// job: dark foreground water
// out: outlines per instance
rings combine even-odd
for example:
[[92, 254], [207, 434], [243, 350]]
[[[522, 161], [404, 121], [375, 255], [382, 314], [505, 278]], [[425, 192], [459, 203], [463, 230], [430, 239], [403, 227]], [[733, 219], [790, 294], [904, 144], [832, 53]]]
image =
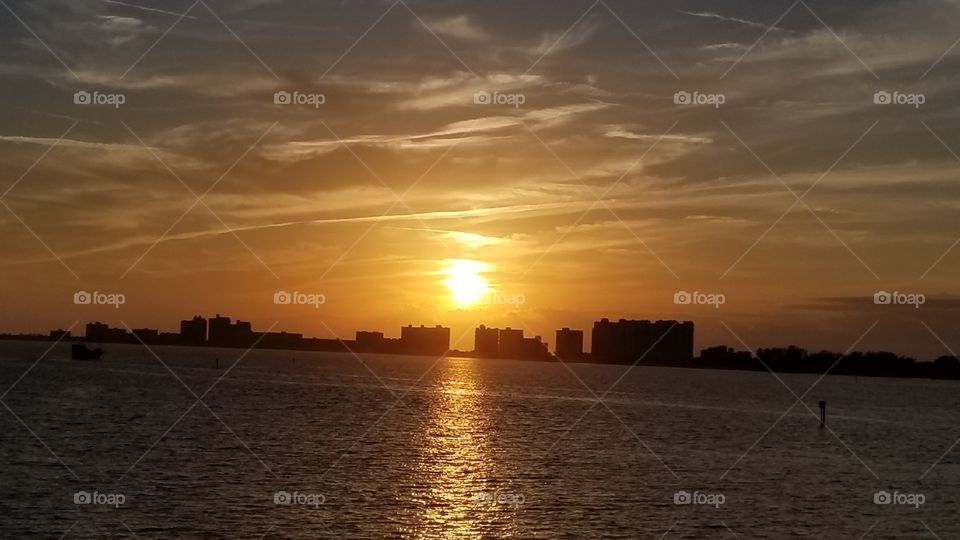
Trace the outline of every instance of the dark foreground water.
[[[253, 350], [231, 368], [245, 351], [156, 347], [157, 358], [141, 346], [106, 345], [108, 356], [101, 362], [70, 362], [65, 343], [34, 365], [50, 343], [0, 342], [0, 529], [1, 537], [280, 538], [960, 538], [960, 446], [960, 382], [827, 377], [791, 408], [819, 377], [755, 373], [648, 368], [573, 365], [466, 359], [434, 359]], [[828, 429], [818, 428], [817, 400], [828, 400]]]

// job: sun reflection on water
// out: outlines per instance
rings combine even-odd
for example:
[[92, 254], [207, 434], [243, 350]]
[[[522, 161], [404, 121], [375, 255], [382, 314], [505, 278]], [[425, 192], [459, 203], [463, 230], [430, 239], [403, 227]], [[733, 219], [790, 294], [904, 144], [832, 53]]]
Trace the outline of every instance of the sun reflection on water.
[[415, 536], [421, 538], [485, 538], [495, 530], [500, 534], [515, 528], [510, 511], [482, 502], [484, 494], [493, 492], [502, 479], [502, 467], [495, 456], [496, 414], [477, 375], [475, 359], [451, 359], [438, 366], [440, 378], [437, 388], [430, 394], [421, 428], [417, 434], [419, 453], [413, 488], [413, 496], [418, 505]]

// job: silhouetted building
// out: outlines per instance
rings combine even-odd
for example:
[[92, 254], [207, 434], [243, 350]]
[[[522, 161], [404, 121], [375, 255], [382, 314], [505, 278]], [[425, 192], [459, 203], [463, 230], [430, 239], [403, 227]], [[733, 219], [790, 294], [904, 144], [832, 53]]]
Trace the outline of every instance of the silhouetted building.
[[115, 328], [111, 328], [107, 325], [99, 322], [93, 322], [86, 325], [86, 340], [92, 342], [120, 342], [118, 343], [128, 342], [132, 339], [125, 329]]
[[621, 363], [670, 363], [689, 362], [693, 357], [694, 326], [692, 322], [664, 321], [642, 321], [621, 319], [617, 322], [611, 322], [605, 318], [594, 323], [592, 338], [592, 355], [602, 361]]
[[577, 359], [583, 356], [583, 330], [572, 330], [569, 328], [565, 327], [556, 331], [556, 354], [558, 358], [565, 359]]
[[[257, 343], [257, 348], [276, 349], [296, 349], [301, 348], [303, 340], [302, 334], [298, 333], [276, 332], [268, 332], [263, 334], [257, 335], [251, 334], [253, 341]], [[244, 339], [244, 331], [250, 327], [242, 325], [238, 322], [234, 330], [237, 334], [234, 339]]]
[[384, 334], [382, 332], [372, 331], [357, 331], [355, 335], [355, 345], [351, 348], [358, 352], [381, 352], [384, 350], [385, 346]]
[[524, 338], [522, 329], [513, 329], [508, 327], [503, 329], [491, 328], [482, 325], [475, 330], [475, 347], [474, 352], [478, 357], [487, 358], [532, 359], [546, 359], [551, 358], [547, 344], [543, 342], [541, 337]]
[[190, 320], [180, 320], [180, 340], [183, 345], [202, 345], [206, 343], [207, 339], [207, 320], [199, 315]]
[[229, 317], [221, 317], [218, 313], [217, 316], [209, 320], [208, 326], [209, 334], [208, 341], [210, 345], [222, 347], [251, 347], [256, 341], [256, 337], [252, 331], [251, 322], [239, 321], [232, 325]]
[[232, 328], [230, 335], [230, 346], [241, 347], [250, 347], [255, 343], [258, 336], [253, 334], [251, 322], [238, 320]]
[[408, 354], [433, 355], [441, 355], [449, 352], [450, 334], [450, 329], [439, 325], [432, 327], [426, 327], [422, 325], [416, 327], [409, 325], [401, 328], [400, 346], [403, 353]]
[[71, 337], [71, 332], [67, 330], [60, 329], [56, 330], [50, 330], [49, 335], [50, 339], [54, 341], [61, 340], [69, 340]]
[[232, 328], [230, 317], [222, 317], [218, 314], [209, 320], [208, 327], [209, 331], [208, 336], [208, 342], [214, 346], [228, 346]]
[[508, 327], [499, 331], [499, 352], [498, 356], [504, 358], [513, 358], [515, 359], [523, 357], [523, 329], [513, 329]]
[[132, 334], [141, 341], [148, 344], [156, 343], [160, 332], [156, 329], [143, 328], [141, 329], [133, 329]]
[[702, 349], [698, 358], [702, 362], [720, 366], [731, 365], [747, 365], [751, 362], [753, 355], [748, 351], [738, 351], [726, 346], [721, 345]]
[[543, 342], [541, 336], [536, 336], [532, 338], [523, 338], [520, 347], [520, 355], [515, 358], [524, 359], [543, 359], [550, 356], [547, 344]]
[[488, 328], [481, 324], [475, 331], [475, 345], [474, 350], [476, 354], [482, 357], [497, 357], [499, 354], [499, 330], [496, 328]]

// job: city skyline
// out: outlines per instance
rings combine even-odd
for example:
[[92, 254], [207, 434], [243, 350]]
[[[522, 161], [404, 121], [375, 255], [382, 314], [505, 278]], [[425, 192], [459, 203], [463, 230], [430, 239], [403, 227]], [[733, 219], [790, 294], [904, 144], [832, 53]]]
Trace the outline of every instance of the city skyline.
[[[0, 327], [16, 332], [36, 331], [106, 314], [70, 302], [78, 289], [127, 295], [124, 316], [157, 327], [187, 306], [253, 314], [256, 325], [281, 324], [312, 336], [345, 332], [371, 319], [387, 328], [412, 319], [451, 325], [453, 335], [469, 332], [479, 319], [496, 326], [528, 327], [534, 334], [565, 325], [583, 327], [601, 317], [690, 319], [698, 325], [697, 348], [741, 340], [753, 348], [796, 342], [812, 349], [844, 349], [854, 343], [928, 358], [959, 349], [960, 289], [952, 277], [960, 263], [955, 222], [960, 132], [953, 123], [957, 66], [949, 24], [960, 8], [953, 2], [934, 2], [900, 11], [891, 3], [752, 3], [720, 9], [706, 2], [565, 3], [544, 13], [527, 6], [381, 2], [325, 5], [324, 32], [302, 22], [302, 12], [320, 9], [300, 1], [174, 2], [163, 10], [128, 2], [53, 0], [43, 4], [16, 2], [2, 14], [8, 96], [2, 108], [0, 237], [7, 251], [0, 272], [5, 283]], [[270, 301], [278, 289], [324, 296], [322, 308], [296, 311]], [[872, 296], [882, 291], [925, 296], [922, 307], [874, 304]], [[683, 291], [724, 296], [723, 305], [677, 304], [673, 296]], [[202, 61], [182, 63], [182, 49]]]
[[960, 477], [960, 120], [960, 0], [521, 0], [0, 0], [0, 457], [0, 537], [379, 538], [959, 538], [954, 504]]

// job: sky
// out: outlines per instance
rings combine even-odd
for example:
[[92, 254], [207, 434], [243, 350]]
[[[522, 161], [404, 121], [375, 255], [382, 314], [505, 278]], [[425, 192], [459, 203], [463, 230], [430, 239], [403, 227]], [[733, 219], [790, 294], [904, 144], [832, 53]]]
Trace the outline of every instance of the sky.
[[[723, 343], [742, 350], [795, 343], [812, 350], [890, 350], [927, 359], [959, 350], [960, 186], [960, 92], [960, 1], [584, 1], [546, 2], [214, 0], [3, 0], [0, 13], [0, 330], [35, 333], [98, 319], [116, 326], [177, 328], [179, 319], [219, 313], [312, 336], [351, 337], [358, 328], [398, 335], [401, 324], [448, 324], [455, 348], [472, 349], [475, 325], [517, 326], [552, 343], [559, 327], [589, 329], [598, 317], [694, 320], [697, 349]], [[122, 306], [75, 304], [77, 291], [124, 295]], [[283, 304], [274, 300], [281, 290], [324, 302]], [[888, 304], [874, 298], [882, 292], [897, 293]]]

